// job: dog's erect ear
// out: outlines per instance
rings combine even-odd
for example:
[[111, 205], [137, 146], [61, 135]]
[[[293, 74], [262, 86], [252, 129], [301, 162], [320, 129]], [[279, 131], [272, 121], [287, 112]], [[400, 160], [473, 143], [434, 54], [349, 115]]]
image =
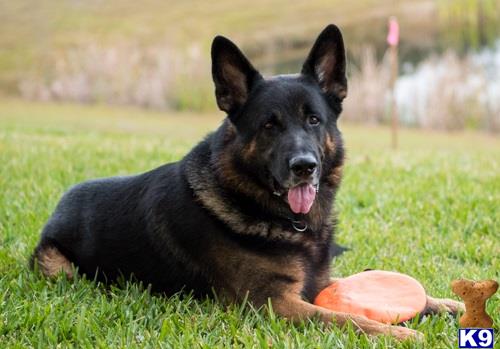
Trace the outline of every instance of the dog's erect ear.
[[313, 46], [303, 66], [301, 74], [313, 77], [316, 80], [325, 94], [330, 97], [334, 96], [341, 100], [345, 98], [347, 94], [347, 81], [345, 72], [346, 68], [346, 62], [344, 45], [342, 35], [338, 27], [332, 24], [330, 24], [321, 32]]
[[252, 87], [262, 77], [255, 69], [235, 44], [225, 37], [218, 36], [213, 39], [211, 52], [212, 62], [212, 74], [215, 87], [215, 91], [217, 103], [220, 109], [228, 113], [235, 111], [245, 103]]

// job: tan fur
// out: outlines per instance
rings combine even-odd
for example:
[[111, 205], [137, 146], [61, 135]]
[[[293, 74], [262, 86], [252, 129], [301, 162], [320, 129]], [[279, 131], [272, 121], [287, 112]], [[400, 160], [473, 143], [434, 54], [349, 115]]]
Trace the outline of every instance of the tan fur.
[[270, 193], [254, 183], [254, 181], [245, 174], [238, 171], [234, 168], [232, 156], [232, 152], [229, 150], [222, 154], [218, 160], [216, 169], [218, 177], [223, 181], [225, 185], [239, 192], [255, 197], [262, 202], [262, 200], [266, 201], [269, 200]]
[[329, 324], [335, 324], [340, 327], [345, 326], [349, 321], [358, 332], [370, 335], [390, 335], [399, 340], [413, 339], [422, 339], [423, 335], [419, 332], [405, 327], [387, 325], [376, 321], [370, 320], [366, 317], [350, 314], [331, 311], [325, 308], [319, 307], [303, 300], [294, 292], [290, 292], [272, 300], [273, 309], [280, 315], [285, 317], [295, 322], [298, 322], [317, 317], [323, 322]]
[[[188, 172], [188, 180], [198, 199], [204, 207], [211, 211], [236, 232], [245, 235], [252, 235], [264, 237], [272, 239], [286, 240], [292, 242], [299, 242], [303, 235], [290, 231], [284, 230], [280, 227], [264, 221], [255, 221], [254, 223], [238, 210], [232, 207], [229, 203], [225, 201], [217, 191], [218, 185], [211, 175], [209, 168], [199, 168], [199, 166], [194, 170]], [[255, 184], [242, 178], [238, 177], [238, 190], [246, 192], [253, 188], [253, 195], [260, 195], [263, 197], [270, 194], [265, 194], [261, 188], [257, 189]], [[228, 182], [236, 181], [237, 172], [228, 167], [224, 167], [221, 171], [224, 171], [224, 181]]]
[[[202, 203], [204, 207], [211, 211], [236, 232], [245, 235], [251, 235], [265, 237], [271, 240], [284, 240], [294, 243], [299, 243], [306, 247], [310, 242], [311, 237], [305, 234], [299, 234], [295, 231], [283, 229], [281, 226], [264, 221], [250, 219], [223, 199], [217, 191], [217, 184], [212, 182], [211, 178], [207, 172], [211, 169], [199, 168], [195, 171], [191, 171], [188, 175], [188, 180], [198, 199]], [[259, 187], [248, 179], [231, 168], [230, 162], [222, 162], [228, 167], [224, 167], [223, 177], [226, 184], [239, 191], [258, 198], [264, 206], [270, 200], [268, 192]], [[329, 226], [320, 224], [329, 213], [321, 208], [316, 202], [309, 213], [310, 219], [309, 226], [315, 230], [319, 230], [321, 234], [328, 234]]]
[[334, 187], [338, 187], [340, 184], [342, 176], [343, 168], [342, 166], [338, 166], [340, 167], [333, 168], [330, 173], [327, 180], [330, 185]]
[[248, 161], [255, 155], [257, 144], [255, 139], [253, 139], [243, 150], [242, 154], [244, 159]]
[[319, 78], [321, 87], [325, 92], [330, 93], [334, 93], [339, 99], [343, 100], [347, 95], [347, 86], [341, 83], [336, 82], [331, 79], [333, 70], [335, 66], [335, 57], [327, 55], [321, 59], [318, 66], [316, 68], [316, 73]]
[[[272, 258], [256, 254], [252, 252], [240, 249], [235, 245], [226, 242], [217, 245], [212, 252], [213, 257], [218, 271], [225, 276], [219, 279], [231, 281], [224, 285], [220, 285], [220, 289], [224, 290], [224, 295], [233, 301], [242, 301], [247, 295], [254, 306], [259, 307], [266, 304], [268, 299], [276, 295], [288, 292], [292, 289], [299, 296], [302, 289], [305, 274], [304, 267], [297, 258], [282, 257]], [[278, 275], [285, 281], [279, 281]]]
[[232, 104], [236, 103], [240, 105], [244, 104], [247, 98], [248, 93], [247, 89], [247, 79], [244, 73], [242, 72], [236, 67], [231, 64], [225, 64], [223, 67], [222, 73], [225, 80], [231, 86], [231, 96], [229, 100], [223, 98], [219, 101], [221, 109], [228, 111], [230, 110]]
[[[225, 185], [248, 196], [253, 197], [265, 207], [272, 208], [273, 205], [272, 200], [274, 200], [272, 194], [268, 188], [263, 188], [257, 184], [256, 184], [254, 180], [245, 174], [238, 171], [234, 168], [233, 161], [230, 150], [221, 156], [219, 160], [217, 170], [219, 178], [225, 183]], [[309, 227], [314, 230], [319, 230], [321, 229], [326, 217], [330, 214], [328, 207], [321, 207], [319, 200], [315, 200], [308, 215], [309, 219]], [[275, 236], [278, 232], [275, 230], [271, 229], [271, 231]], [[288, 237], [289, 237], [289, 234], [284, 234]], [[282, 233], [277, 234], [282, 236]]]
[[425, 310], [424, 309], [424, 314], [450, 313], [454, 315], [465, 310], [464, 304], [450, 299], [439, 299], [427, 296], [427, 302]]
[[[217, 285], [219, 289], [224, 290], [222, 294], [225, 299], [231, 301], [240, 301], [247, 297], [252, 304], [257, 307], [265, 305], [270, 301], [274, 311], [279, 315], [295, 322], [299, 322], [318, 317], [322, 322], [343, 326], [350, 322], [361, 333], [372, 335], [391, 335], [400, 340], [411, 339], [418, 339], [422, 337], [421, 333], [404, 327], [387, 325], [359, 316], [333, 312], [327, 309], [319, 307], [305, 301], [301, 297], [301, 293], [304, 287], [306, 274], [305, 267], [299, 255], [292, 254], [284, 256], [276, 256], [272, 258], [239, 248], [234, 243], [226, 242], [215, 244], [211, 253], [215, 262], [214, 269], [218, 271], [225, 276], [221, 280], [231, 281], [224, 285]], [[320, 282], [326, 286], [330, 281], [328, 277], [329, 273], [329, 268], [324, 272]]]
[[331, 135], [327, 133], [326, 136], [325, 145], [325, 149], [327, 152], [328, 153], [334, 153], [335, 149], [335, 144], [332, 139]]
[[37, 260], [39, 267], [43, 274], [49, 277], [54, 277], [62, 272], [66, 274], [68, 278], [73, 278], [73, 267], [71, 263], [65, 256], [61, 254], [57, 248], [53, 247], [48, 247], [38, 252], [37, 256]]

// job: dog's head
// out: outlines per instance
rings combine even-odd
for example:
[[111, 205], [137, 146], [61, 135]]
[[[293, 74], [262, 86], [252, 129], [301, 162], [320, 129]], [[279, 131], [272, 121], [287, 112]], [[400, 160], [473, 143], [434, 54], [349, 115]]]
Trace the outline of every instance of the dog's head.
[[226, 112], [231, 123], [235, 130], [235, 143], [241, 153], [237, 160], [240, 170], [252, 174], [252, 178], [258, 178], [260, 185], [271, 193], [284, 199], [294, 213], [308, 213], [314, 202], [318, 186], [322, 183], [328, 183], [333, 171], [341, 165], [343, 151], [340, 133], [337, 128], [337, 119], [341, 111], [341, 104], [347, 93], [347, 83], [345, 73], [345, 53], [341, 31], [335, 25], [329, 25], [320, 34], [307, 57], [300, 73], [295, 75], [283, 75], [263, 78], [231, 40], [219, 36], [215, 38], [212, 45], [212, 71], [217, 102], [220, 109]]

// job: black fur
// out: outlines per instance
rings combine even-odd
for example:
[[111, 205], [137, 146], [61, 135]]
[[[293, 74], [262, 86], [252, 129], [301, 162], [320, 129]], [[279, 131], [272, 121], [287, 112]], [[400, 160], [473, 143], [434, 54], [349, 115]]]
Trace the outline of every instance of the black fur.
[[[340, 179], [337, 174], [343, 163], [343, 148], [337, 120], [347, 88], [345, 77], [345, 55], [340, 31], [332, 24], [320, 35], [300, 74], [264, 79], [233, 43], [222, 37], [216, 37], [212, 46], [213, 72], [218, 106], [229, 114], [222, 126], [200, 143], [179, 162], [164, 165], [144, 174], [87, 181], [71, 188], [62, 198], [43, 230], [40, 242], [34, 253], [35, 262], [41, 257], [46, 247], [55, 247], [84, 274], [103, 280], [113, 280], [121, 275], [134, 277], [155, 290], [169, 295], [184, 289], [199, 295], [211, 294], [212, 289], [238, 299], [244, 291], [254, 292], [250, 299], [259, 304], [280, 290], [279, 286], [303, 281], [302, 295], [310, 301], [325, 284], [332, 257], [343, 250], [333, 242], [332, 204]], [[319, 184], [319, 191], [310, 214], [295, 215], [286, 201], [286, 193], [289, 188], [302, 183]], [[299, 177], [290, 172], [290, 159], [303, 153], [318, 162], [317, 170], [308, 177]], [[303, 232], [295, 231], [291, 220], [300, 220], [308, 229]], [[299, 277], [288, 264], [298, 268], [305, 274]], [[255, 259], [257, 266], [247, 265]], [[240, 286], [246, 278], [249, 285]]]

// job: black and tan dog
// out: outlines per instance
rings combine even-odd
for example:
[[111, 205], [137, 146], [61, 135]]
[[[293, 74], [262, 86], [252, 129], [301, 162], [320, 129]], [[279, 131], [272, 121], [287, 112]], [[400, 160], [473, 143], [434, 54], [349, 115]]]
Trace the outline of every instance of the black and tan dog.
[[[347, 90], [344, 44], [339, 28], [331, 24], [320, 34], [304, 64], [300, 74], [263, 78], [233, 43], [226, 38], [215, 37], [212, 47], [212, 69], [217, 105], [228, 114], [222, 125], [199, 144], [179, 162], [165, 165], [141, 175], [87, 181], [72, 188], [64, 195], [44, 229], [32, 260], [45, 275], [52, 276], [62, 271], [71, 276], [76, 265], [78, 272], [110, 281], [121, 275], [131, 276], [168, 295], [185, 290], [201, 296], [215, 292], [223, 298], [237, 302], [247, 297], [256, 306], [265, 305], [269, 299], [278, 314], [297, 321], [317, 316], [323, 321], [340, 325], [350, 321], [361, 331], [370, 334], [390, 334], [401, 339], [418, 336], [419, 332], [403, 327], [384, 325], [362, 317], [328, 311], [310, 303], [321, 289], [330, 284], [330, 263], [337, 247], [333, 242], [332, 203], [341, 178], [344, 150], [337, 122]], [[456, 311], [460, 303], [429, 298], [429, 310]]]

